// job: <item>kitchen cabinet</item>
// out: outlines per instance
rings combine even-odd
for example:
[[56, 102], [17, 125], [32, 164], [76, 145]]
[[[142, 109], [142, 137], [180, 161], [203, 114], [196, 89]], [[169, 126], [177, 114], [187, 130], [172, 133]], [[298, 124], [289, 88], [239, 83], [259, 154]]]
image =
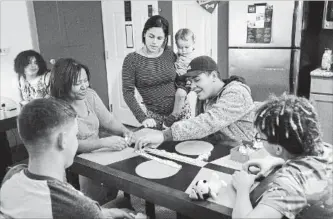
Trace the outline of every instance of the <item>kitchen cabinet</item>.
[[317, 69], [313, 71], [312, 70], [311, 75], [310, 99], [312, 100], [317, 110], [320, 122], [323, 135], [323, 140], [328, 143], [333, 144], [333, 72], [324, 71], [320, 69]]

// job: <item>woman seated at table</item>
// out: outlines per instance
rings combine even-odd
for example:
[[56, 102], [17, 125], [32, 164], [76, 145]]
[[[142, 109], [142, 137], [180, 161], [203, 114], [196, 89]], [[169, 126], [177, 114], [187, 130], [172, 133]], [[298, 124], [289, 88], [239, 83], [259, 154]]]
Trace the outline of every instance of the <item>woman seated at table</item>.
[[21, 99], [20, 104], [23, 105], [32, 100], [38, 98], [43, 98], [48, 96], [49, 92], [49, 82], [50, 74], [45, 61], [41, 55], [37, 52], [33, 50], [27, 50], [19, 53], [16, 57], [14, 61], [14, 67], [15, 71], [18, 75], [18, 87], [20, 91], [20, 95]]
[[[127, 147], [127, 143], [124, 137], [132, 133], [123, 125], [109, 112], [96, 92], [89, 87], [89, 83], [90, 75], [89, 70], [86, 66], [71, 58], [67, 58], [65, 59], [59, 59], [52, 68], [50, 82], [50, 90], [51, 96], [67, 101], [76, 111], [78, 115], [78, 135], [77, 135], [79, 142], [78, 152], [80, 153], [93, 151], [101, 148], [117, 151], [122, 150]], [[92, 181], [84, 177], [80, 177], [80, 185], [81, 189], [84, 193], [97, 201], [103, 201], [97, 196], [102, 196], [106, 195], [106, 191], [104, 192], [97, 188], [98, 186], [94, 186]], [[111, 136], [102, 138], [99, 137], [99, 128], [102, 127], [115, 134]]]
[[283, 159], [283, 163], [275, 161], [275, 164], [279, 164], [283, 166], [273, 175], [273, 179], [257, 203], [251, 203], [249, 197], [250, 189], [254, 181], [257, 176], [248, 173], [248, 167], [253, 165], [262, 167], [266, 165], [263, 162], [251, 161], [244, 165], [246, 171], [241, 171], [234, 174], [232, 183], [237, 192], [235, 204], [232, 215], [233, 218], [315, 218], [327, 219], [333, 218], [333, 178], [332, 174], [333, 168], [333, 155], [331, 146], [326, 146], [322, 141], [318, 116], [314, 108], [307, 99], [289, 95], [283, 95], [280, 97], [274, 97], [262, 106], [257, 112], [254, 124], [258, 131], [256, 139], [262, 141], [266, 150], [273, 156]]

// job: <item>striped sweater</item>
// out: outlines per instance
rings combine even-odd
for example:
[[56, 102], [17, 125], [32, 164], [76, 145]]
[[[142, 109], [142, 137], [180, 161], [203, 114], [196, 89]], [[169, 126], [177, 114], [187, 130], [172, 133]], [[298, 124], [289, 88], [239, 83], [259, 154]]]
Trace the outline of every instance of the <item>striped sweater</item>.
[[137, 119], [140, 123], [147, 119], [147, 116], [140, 106], [134, 95], [135, 87], [138, 90], [143, 100], [145, 105], [148, 110], [161, 115], [167, 116], [172, 113], [176, 89], [174, 84], [176, 75], [174, 64], [176, 56], [171, 49], [167, 48], [162, 54], [161, 56], [154, 58], [149, 58], [141, 55], [135, 52], [133, 52], [127, 55], [123, 62], [122, 75], [123, 95], [125, 101]]

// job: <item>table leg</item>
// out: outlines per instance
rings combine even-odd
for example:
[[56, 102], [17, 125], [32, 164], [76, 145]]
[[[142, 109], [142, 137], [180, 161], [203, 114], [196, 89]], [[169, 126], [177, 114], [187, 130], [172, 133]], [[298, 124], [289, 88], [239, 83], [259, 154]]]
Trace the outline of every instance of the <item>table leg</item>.
[[155, 210], [155, 206], [154, 204], [147, 201], [145, 202], [146, 204], [146, 214], [149, 218], [150, 219], [156, 219]]
[[1, 183], [6, 173], [6, 168], [13, 164], [12, 156], [10, 146], [7, 137], [6, 132], [0, 132], [0, 181]]

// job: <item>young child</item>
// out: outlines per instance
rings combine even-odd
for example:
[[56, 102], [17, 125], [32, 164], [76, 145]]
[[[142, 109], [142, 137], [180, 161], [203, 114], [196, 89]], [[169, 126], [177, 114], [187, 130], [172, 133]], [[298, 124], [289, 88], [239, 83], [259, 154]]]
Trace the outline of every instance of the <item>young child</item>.
[[[185, 73], [186, 75], [188, 67], [192, 59], [196, 57], [194, 45], [195, 45], [195, 37], [193, 32], [190, 29], [184, 28], [178, 30], [175, 36], [175, 40], [177, 47], [178, 52], [177, 55], [177, 59], [175, 63], [176, 72], [177, 74], [175, 83], [177, 88], [175, 96], [175, 101], [172, 115], [178, 115], [184, 112], [186, 107], [189, 107], [189, 102], [186, 98], [190, 91], [190, 87], [191, 85], [189, 80], [186, 80]], [[164, 124], [165, 126], [170, 127], [174, 121], [165, 121]], [[190, 115], [192, 113], [186, 112]]]

